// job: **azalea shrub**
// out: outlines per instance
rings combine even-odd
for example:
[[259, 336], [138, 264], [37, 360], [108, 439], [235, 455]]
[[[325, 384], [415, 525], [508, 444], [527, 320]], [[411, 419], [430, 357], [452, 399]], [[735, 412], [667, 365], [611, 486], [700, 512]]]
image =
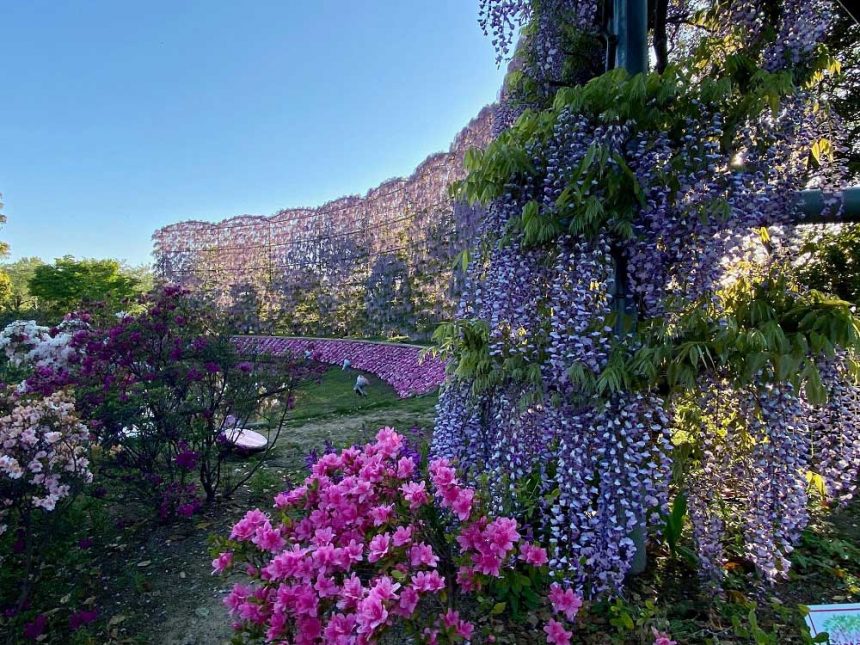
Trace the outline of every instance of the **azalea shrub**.
[[[32, 584], [31, 575], [39, 555], [34, 548], [34, 526], [42, 515], [53, 512], [93, 479], [90, 470], [89, 431], [76, 415], [74, 398], [66, 391], [57, 392], [47, 397], [23, 395], [14, 388], [4, 386], [0, 391], [0, 536], [12, 534], [11, 554], [0, 548], [0, 564], [5, 569], [12, 565], [6, 560], [16, 553], [22, 561], [18, 563], [21, 573], [12, 607], [19, 611], [26, 601]], [[0, 539], [0, 546], [11, 544], [8, 539]]]
[[237, 572], [249, 580], [235, 584], [225, 600], [239, 634], [248, 639], [307, 644], [373, 643], [392, 629], [425, 643], [453, 643], [471, 640], [479, 627], [468, 615], [492, 617], [507, 611], [505, 598], [545, 610], [544, 633], [548, 643], [567, 644], [573, 635], [571, 626], [583, 602], [577, 592], [560, 581], [550, 583], [547, 550], [527, 540], [515, 518], [490, 516], [480, 493], [462, 484], [451, 464], [443, 459], [433, 460], [425, 472], [402, 436], [390, 428], [381, 429], [372, 443], [322, 455], [311, 467], [311, 473], [300, 486], [277, 495], [270, 513], [254, 508], [233, 526], [229, 538], [215, 540], [213, 572]]
[[6, 388], [0, 394], [0, 489], [0, 534], [5, 532], [10, 516], [15, 515], [26, 518], [38, 509], [46, 512], [53, 511], [61, 500], [70, 496], [74, 488], [93, 479], [89, 469], [89, 431], [76, 415], [74, 399], [69, 393], [59, 392], [45, 398], [21, 397], [16, 391]]
[[71, 384], [81, 357], [78, 346], [83, 334], [91, 327], [89, 314], [69, 313], [58, 326], [50, 327], [40, 325], [33, 321], [16, 320], [10, 323], [0, 332], [0, 344], [5, 360], [2, 366], [3, 378], [10, 382], [19, 382], [18, 388], [20, 392], [31, 392], [49, 395]]
[[346, 359], [352, 368], [374, 374], [393, 387], [401, 398], [429, 393], [438, 388], [445, 380], [445, 363], [437, 356], [422, 356], [422, 350], [417, 346], [354, 340], [299, 338], [269, 336], [237, 336], [235, 342], [242, 352], [257, 353], [262, 352], [276, 356], [304, 356], [305, 352], [310, 352], [314, 360], [331, 365], [342, 365]]
[[254, 419], [268, 429], [268, 452], [276, 443], [291, 404], [293, 387], [314, 368], [305, 361], [293, 361], [283, 357], [271, 361], [267, 356], [239, 356], [222, 319], [210, 308], [178, 288], [168, 287], [142, 299], [142, 313], [122, 316], [108, 329], [92, 329], [84, 339], [78, 339], [83, 358], [76, 379], [80, 405], [104, 451], [103, 473], [136, 485], [156, 507], [161, 518], [192, 515], [206, 501], [212, 501], [218, 496], [228, 496], [254, 474], [262, 459], [238, 476], [228, 463], [232, 451], [231, 436]]

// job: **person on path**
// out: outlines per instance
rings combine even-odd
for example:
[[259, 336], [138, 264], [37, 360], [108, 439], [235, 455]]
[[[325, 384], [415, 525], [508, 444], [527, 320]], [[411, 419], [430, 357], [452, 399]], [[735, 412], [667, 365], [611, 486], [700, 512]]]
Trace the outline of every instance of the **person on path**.
[[368, 396], [364, 389], [370, 384], [368, 380], [363, 374], [359, 374], [356, 380], [354, 388], [353, 388], [355, 393], [360, 396]]

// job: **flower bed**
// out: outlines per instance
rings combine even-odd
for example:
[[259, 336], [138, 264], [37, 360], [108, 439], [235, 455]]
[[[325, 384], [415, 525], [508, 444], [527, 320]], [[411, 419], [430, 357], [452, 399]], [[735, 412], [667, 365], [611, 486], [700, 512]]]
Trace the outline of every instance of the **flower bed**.
[[455, 606], [462, 596], [471, 595], [479, 603], [484, 622], [503, 612], [508, 604], [495, 595], [496, 584], [504, 584], [505, 598], [532, 609], [543, 607], [545, 642], [555, 645], [570, 645], [573, 633], [569, 630], [583, 602], [575, 590], [547, 578], [548, 551], [522, 536], [516, 520], [505, 516], [490, 518], [476, 490], [463, 485], [448, 460], [432, 460], [427, 478], [401, 435], [390, 428], [381, 428], [373, 443], [321, 456], [302, 485], [276, 496], [271, 514], [254, 508], [233, 526], [229, 539], [215, 541], [213, 572], [232, 571], [247, 578], [250, 584], [236, 583], [224, 601], [233, 617], [240, 642], [286, 642], [309, 645], [318, 643], [370, 645], [397, 624], [412, 641], [436, 645], [471, 641], [478, 625], [461, 617]]
[[401, 398], [429, 393], [441, 385], [445, 377], [445, 363], [437, 357], [427, 357], [422, 360], [419, 356], [421, 348], [417, 346], [382, 343], [369, 341], [266, 336], [239, 336], [234, 339], [240, 351], [258, 354], [265, 353], [275, 356], [290, 354], [301, 356], [310, 351], [314, 359], [327, 364], [342, 365], [344, 360], [348, 360], [353, 368], [372, 373], [392, 386]]

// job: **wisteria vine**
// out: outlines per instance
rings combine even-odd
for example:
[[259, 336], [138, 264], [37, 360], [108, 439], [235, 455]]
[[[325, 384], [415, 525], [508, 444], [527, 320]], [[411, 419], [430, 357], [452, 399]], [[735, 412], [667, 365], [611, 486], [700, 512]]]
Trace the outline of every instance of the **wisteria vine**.
[[[808, 482], [820, 480], [825, 501], [846, 500], [857, 478], [857, 390], [853, 357], [860, 334], [848, 304], [805, 289], [792, 278], [788, 259], [798, 219], [796, 192], [807, 187], [834, 188], [844, 174], [839, 149], [820, 83], [839, 68], [822, 43], [834, 10], [826, 1], [806, 2], [671, 3], [666, 25], [672, 56], [658, 62], [658, 72], [631, 76], [622, 70], [602, 70], [602, 7], [591, 0], [481, 1], [481, 23], [503, 58], [523, 24], [496, 123], [508, 125], [486, 149], [467, 156], [468, 177], [458, 186], [463, 196], [486, 204], [455, 322], [440, 328], [436, 338], [451, 357], [451, 379], [440, 399], [433, 450], [476, 474], [488, 471], [500, 505], [517, 492], [516, 482], [540, 470], [543, 499], [534, 529], [545, 533], [556, 547], [555, 570], [588, 596], [618, 592], [633, 563], [637, 531], [659, 532], [672, 490], [688, 496], [694, 539], [704, 577], [719, 584], [727, 557], [747, 559], [771, 582], [785, 575], [791, 550], [808, 520]], [[689, 452], [679, 479], [672, 462], [677, 445]], [[743, 548], [732, 553], [727, 534], [740, 535]]]

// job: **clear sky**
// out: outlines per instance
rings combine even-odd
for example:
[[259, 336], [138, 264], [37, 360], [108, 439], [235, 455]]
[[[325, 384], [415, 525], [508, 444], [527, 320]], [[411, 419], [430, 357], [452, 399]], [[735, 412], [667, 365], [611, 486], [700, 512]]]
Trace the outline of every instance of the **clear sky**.
[[13, 258], [37, 255], [49, 260], [68, 253], [80, 257], [117, 257], [135, 263], [150, 261], [151, 233], [161, 226], [186, 219], [216, 220], [240, 214], [270, 214], [284, 207], [317, 205], [346, 194], [361, 193], [392, 176], [408, 175], [428, 154], [447, 148], [454, 135], [495, 96], [502, 80], [490, 43], [477, 26], [477, 0], [53, 0], [0, 0], [0, 188], [8, 221], [0, 236], [11, 244]]

